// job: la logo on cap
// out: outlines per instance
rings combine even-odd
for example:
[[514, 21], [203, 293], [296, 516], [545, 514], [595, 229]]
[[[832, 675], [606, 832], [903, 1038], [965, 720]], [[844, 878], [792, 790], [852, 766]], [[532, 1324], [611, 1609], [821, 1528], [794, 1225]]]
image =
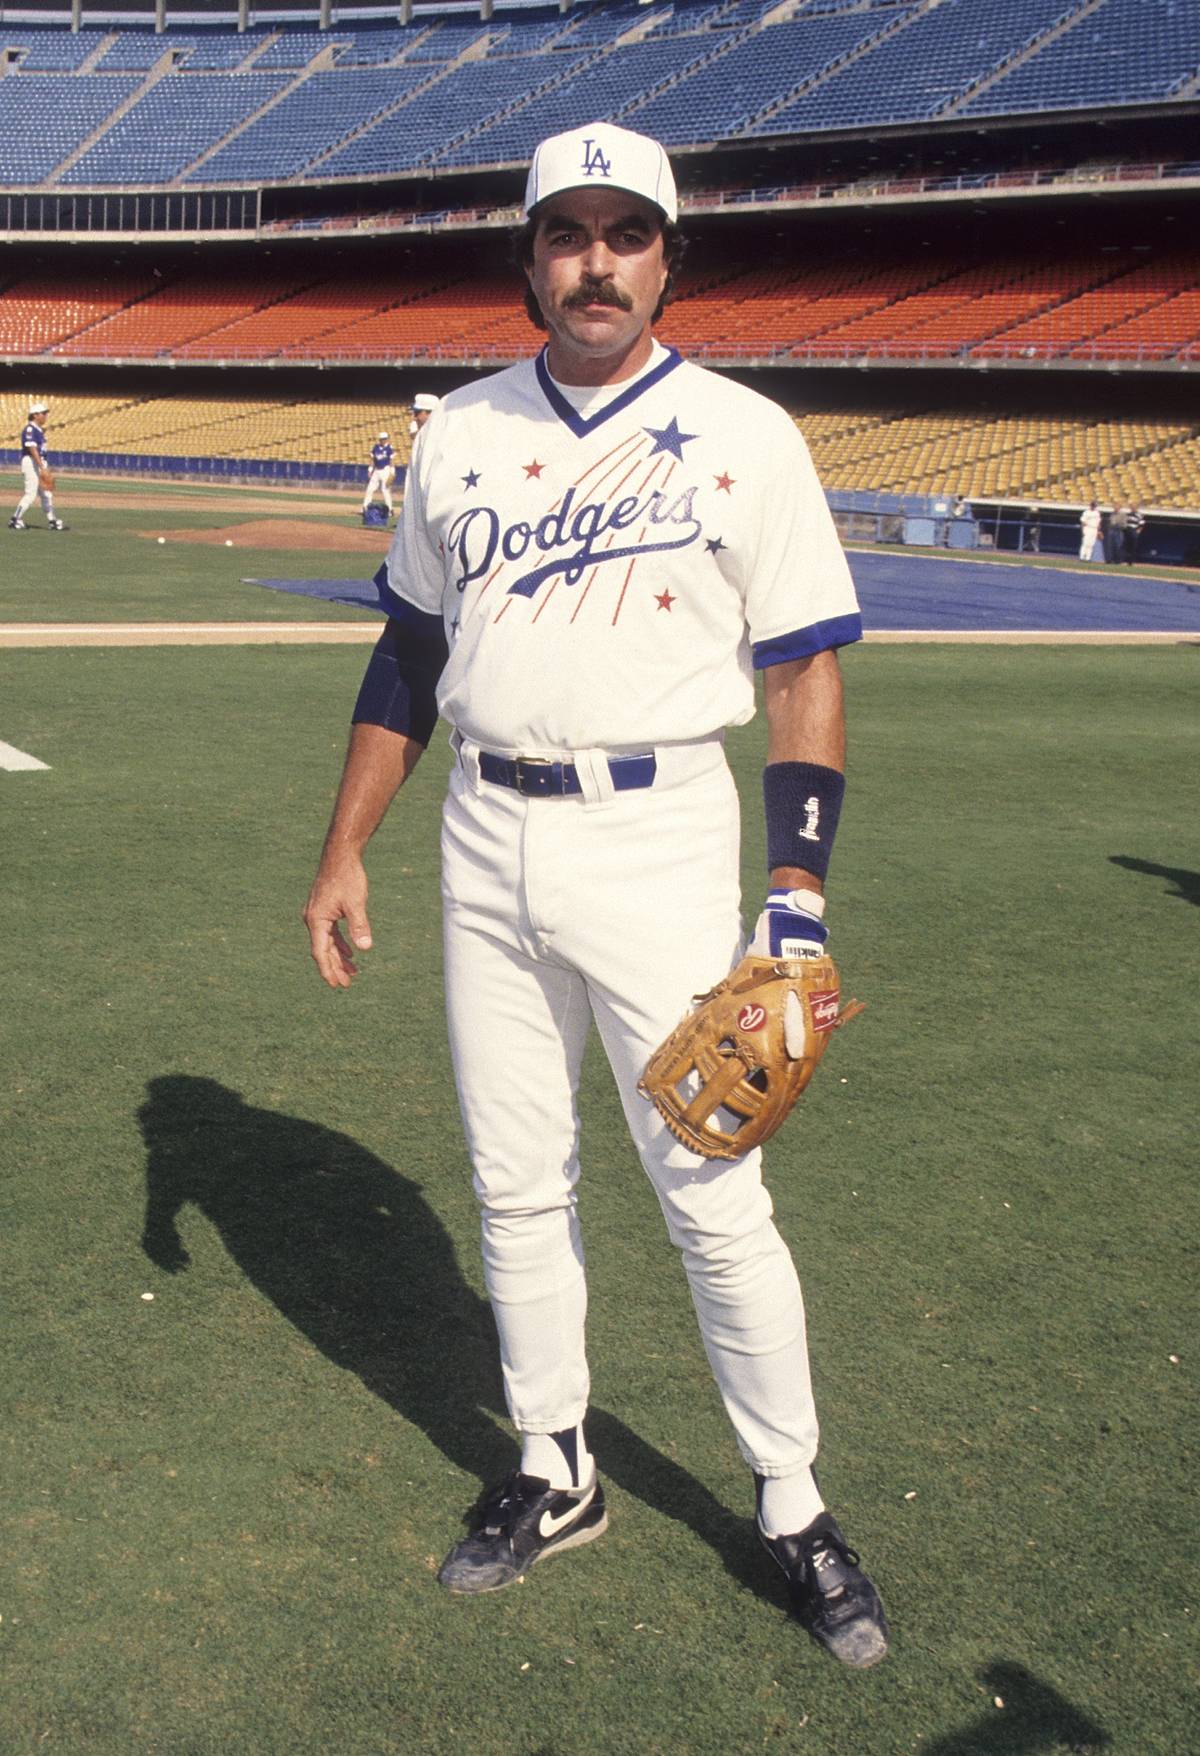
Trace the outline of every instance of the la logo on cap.
[[584, 155], [582, 169], [585, 176], [591, 177], [597, 174], [607, 179], [611, 174], [611, 159], [605, 157], [602, 146], [591, 137], [584, 139]]
[[665, 220], [675, 224], [678, 216], [677, 190], [667, 154], [658, 141], [611, 123], [595, 121], [547, 138], [540, 143], [533, 154], [526, 185], [525, 212], [528, 217], [542, 202], [573, 189], [596, 187], [630, 192], [656, 207]]

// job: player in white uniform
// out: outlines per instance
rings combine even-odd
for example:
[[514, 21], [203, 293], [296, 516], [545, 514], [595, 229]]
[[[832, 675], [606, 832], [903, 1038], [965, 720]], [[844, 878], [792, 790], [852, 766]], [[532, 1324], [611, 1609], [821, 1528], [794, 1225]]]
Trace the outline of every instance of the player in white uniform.
[[1097, 502], [1093, 500], [1080, 514], [1081, 535], [1080, 558], [1087, 561], [1092, 559], [1100, 535], [1102, 520], [1102, 514]]
[[430, 393], [417, 393], [413, 399], [413, 412], [408, 429], [410, 440], [414, 440], [428, 420], [429, 416], [438, 405], [441, 399], [437, 396]]
[[378, 583], [389, 621], [363, 681], [338, 802], [305, 915], [315, 962], [331, 987], [353, 981], [353, 949], [370, 946], [362, 850], [427, 743], [440, 710], [457, 754], [442, 825], [445, 968], [451, 1049], [482, 1217], [484, 1270], [497, 1323], [508, 1407], [523, 1444], [519, 1469], [483, 1500], [474, 1529], [449, 1554], [438, 1577], [451, 1592], [494, 1591], [549, 1554], [592, 1540], [607, 1524], [603, 1493], [587, 1443], [586, 1285], [574, 1193], [580, 1170], [575, 1096], [586, 1035], [596, 1022], [634, 1141], [684, 1263], [708, 1356], [741, 1450], [756, 1477], [758, 1530], [814, 1636], [848, 1665], [881, 1659], [888, 1634], [879, 1597], [822, 1501], [811, 1470], [817, 1444], [800, 1287], [762, 1182], [759, 1152], [717, 1165], [679, 1145], [635, 1088], [648, 1056], [699, 994], [726, 974], [740, 954], [738, 801], [722, 748], [723, 728], [752, 718], [755, 669], [763, 670], [769, 739], [765, 786], [771, 891], [755, 932], [758, 947], [814, 954], [823, 940], [823, 881], [841, 800], [844, 724], [836, 649], [862, 632], [852, 582], [806, 448], [786, 413], [760, 396], [687, 363], [651, 336], [678, 252], [674, 179], [659, 144], [605, 123], [544, 141], [531, 165], [522, 246], [534, 316], [550, 333], [543, 355], [448, 396], [429, 419], [412, 465], [400, 524]]
[[388, 431], [381, 431], [372, 447], [368, 481], [361, 509], [365, 513], [372, 502], [376, 493], [381, 495], [389, 518], [394, 511], [391, 490], [394, 473], [394, 449], [390, 443]]
[[31, 401], [28, 410], [28, 419], [21, 432], [20, 443], [23, 492], [9, 523], [9, 528], [18, 531], [25, 530], [24, 516], [36, 498], [40, 500], [50, 531], [60, 531], [65, 527], [55, 514], [53, 488], [46, 485], [49, 467], [44, 425], [49, 406], [43, 401]]

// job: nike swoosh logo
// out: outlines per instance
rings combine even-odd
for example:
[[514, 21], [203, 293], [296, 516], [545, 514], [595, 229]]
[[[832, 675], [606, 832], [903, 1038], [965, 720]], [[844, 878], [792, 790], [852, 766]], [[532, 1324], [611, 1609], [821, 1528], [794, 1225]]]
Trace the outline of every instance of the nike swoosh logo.
[[548, 1510], [543, 1513], [539, 1522], [539, 1535], [544, 1539], [549, 1539], [568, 1526], [576, 1522], [581, 1514], [592, 1501], [595, 1491], [594, 1486], [582, 1500], [575, 1503], [564, 1513], [556, 1517]]

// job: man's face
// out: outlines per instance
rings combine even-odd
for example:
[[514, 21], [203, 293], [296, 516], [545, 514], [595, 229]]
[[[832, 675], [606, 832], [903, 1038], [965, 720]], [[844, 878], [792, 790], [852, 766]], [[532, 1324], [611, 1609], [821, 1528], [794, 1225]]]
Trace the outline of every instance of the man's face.
[[415, 425], [418, 430], [422, 428], [428, 419], [431, 411], [422, 409], [414, 412], [413, 420]]
[[602, 383], [636, 369], [650, 352], [650, 321], [665, 288], [668, 272], [664, 257], [661, 220], [656, 210], [641, 198], [616, 190], [588, 188], [568, 191], [549, 199], [538, 215], [531, 264], [525, 269], [550, 333], [550, 369], [566, 381]]

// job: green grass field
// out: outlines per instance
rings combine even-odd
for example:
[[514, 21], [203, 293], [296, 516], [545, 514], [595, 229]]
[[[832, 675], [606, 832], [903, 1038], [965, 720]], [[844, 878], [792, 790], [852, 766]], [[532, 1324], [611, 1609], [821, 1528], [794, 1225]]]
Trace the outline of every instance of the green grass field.
[[[0, 737], [51, 766], [0, 776], [6, 940], [0, 1129], [4, 1250], [0, 1752], [98, 1756], [745, 1756], [764, 1751], [940, 1756], [1179, 1756], [1196, 1747], [1196, 1177], [1190, 1138], [1200, 861], [1195, 806], [1195, 646], [1150, 649], [867, 646], [846, 653], [852, 780], [833, 873], [832, 940], [847, 991], [868, 1001], [768, 1154], [771, 1186], [806, 1289], [823, 1437], [823, 1486], [882, 1588], [895, 1630], [889, 1661], [866, 1675], [839, 1671], [794, 1624], [749, 1527], [753, 1496], [703, 1359], [683, 1279], [595, 1054], [582, 1093], [595, 1407], [589, 1431], [610, 1491], [610, 1534], [492, 1599], [447, 1599], [432, 1574], [480, 1487], [516, 1457], [502, 1405], [441, 1011], [436, 856], [438, 800], [450, 756], [441, 735], [372, 848], [374, 951], [349, 995], [319, 985], [298, 919], [335, 786], [362, 648], [314, 647], [0, 651]], [[4, 559], [0, 622], [143, 616], [348, 619], [352, 612], [237, 584], [242, 573], [370, 574], [363, 555], [239, 553], [131, 540], [149, 516], [112, 508]], [[746, 806], [747, 905], [762, 886], [761, 720], [729, 741]]]

